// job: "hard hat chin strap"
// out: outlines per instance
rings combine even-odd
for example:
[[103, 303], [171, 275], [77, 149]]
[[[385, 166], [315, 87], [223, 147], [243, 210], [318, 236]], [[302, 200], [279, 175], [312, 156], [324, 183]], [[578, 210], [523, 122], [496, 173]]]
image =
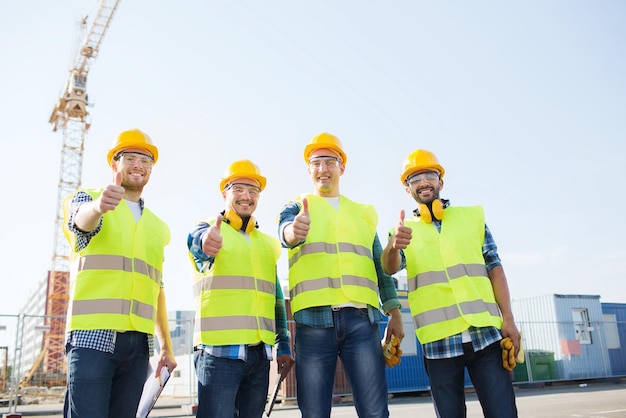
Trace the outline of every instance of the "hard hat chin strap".
[[442, 220], [444, 216], [444, 206], [441, 200], [435, 198], [431, 203], [425, 204], [423, 203], [418, 206], [418, 211], [421, 221], [428, 223], [431, 223], [433, 219]]

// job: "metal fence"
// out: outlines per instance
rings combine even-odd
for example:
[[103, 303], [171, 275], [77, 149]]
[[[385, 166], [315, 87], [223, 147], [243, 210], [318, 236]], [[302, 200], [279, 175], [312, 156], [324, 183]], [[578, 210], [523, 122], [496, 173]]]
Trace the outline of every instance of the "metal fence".
[[[582, 325], [575, 322], [519, 322], [518, 326], [522, 332], [526, 361], [513, 370], [514, 383], [549, 382], [626, 376], [626, 322], [599, 321]], [[31, 404], [54, 403], [62, 404], [65, 391], [65, 367], [64, 354], [49, 344], [51, 334], [55, 330], [48, 324], [59, 318], [31, 315], [0, 315], [0, 413], [18, 412], [21, 405]], [[193, 362], [193, 315], [187, 311], [184, 316], [177, 312], [175, 318], [170, 318], [170, 331], [178, 365], [161, 396], [185, 399], [191, 406], [197, 403], [197, 383]], [[402, 343], [403, 353], [401, 364], [386, 370], [390, 393], [401, 392], [424, 391], [430, 389], [423, 365], [423, 356], [420, 345], [415, 338], [411, 322], [405, 318], [405, 339]], [[335, 397], [349, 396], [351, 392], [350, 384], [339, 361], [335, 381]], [[292, 400], [296, 398], [296, 378], [293, 370], [282, 385], [278, 400]], [[271, 365], [270, 390], [276, 379], [276, 365]], [[291, 333], [295, 336], [295, 324], [290, 320], [288, 324]], [[156, 365], [156, 358], [151, 358], [152, 365]], [[381, 338], [385, 325], [381, 324]], [[468, 387], [472, 383], [467, 379]]]

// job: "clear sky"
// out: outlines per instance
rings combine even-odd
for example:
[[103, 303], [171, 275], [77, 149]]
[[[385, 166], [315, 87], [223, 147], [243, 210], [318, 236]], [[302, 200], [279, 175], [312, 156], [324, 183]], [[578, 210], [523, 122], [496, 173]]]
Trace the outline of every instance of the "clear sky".
[[[87, 80], [92, 126], [85, 141], [82, 186], [102, 187], [112, 180], [105, 155], [118, 132], [135, 127], [147, 131], [161, 151], [144, 195], [147, 205], [170, 225], [172, 234], [164, 269], [169, 309], [193, 310], [190, 265], [186, 252], [186, 237], [196, 220], [215, 215], [224, 207], [217, 185], [224, 170], [232, 160], [248, 158], [257, 163], [269, 181], [256, 213], [262, 231], [276, 235], [276, 217], [287, 200], [313, 189], [302, 156], [303, 147], [315, 135], [326, 130], [341, 138], [349, 159], [340, 191], [352, 199], [373, 204], [379, 213], [379, 232], [383, 244], [401, 209], [409, 212], [415, 207], [399, 181], [404, 156], [419, 147], [435, 152], [446, 171], [443, 195], [455, 205], [484, 205], [487, 223], [496, 239], [514, 300], [553, 293], [600, 295], [603, 302], [626, 302], [626, 218], [622, 214], [626, 173], [626, 2], [621, 0], [437, 1], [285, 1], [268, 0], [174, 1], [122, 0]], [[0, 1], [0, 111], [3, 154], [0, 175], [4, 178], [0, 244], [2, 304], [0, 314], [16, 314], [52, 264], [62, 141], [61, 132], [53, 133], [47, 120], [67, 80], [80, 18], [86, 14], [93, 20], [98, 2], [81, 0]], [[279, 260], [279, 273], [286, 278], [286, 256]]]

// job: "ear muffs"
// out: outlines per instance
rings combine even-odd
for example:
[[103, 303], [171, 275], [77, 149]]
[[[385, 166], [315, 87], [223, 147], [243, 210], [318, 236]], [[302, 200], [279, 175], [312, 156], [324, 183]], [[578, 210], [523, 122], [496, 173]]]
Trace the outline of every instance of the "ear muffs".
[[418, 210], [420, 215], [420, 219], [424, 222], [431, 223], [433, 219], [433, 217], [438, 220], [442, 220], [444, 215], [444, 208], [443, 204], [440, 199], [435, 199], [430, 205], [424, 204], [420, 204]]
[[[237, 230], [241, 229], [243, 225], [243, 221], [241, 217], [234, 211], [228, 210], [223, 215], [223, 220]], [[254, 218], [250, 216], [244, 232], [249, 234], [256, 228], [258, 227]]]

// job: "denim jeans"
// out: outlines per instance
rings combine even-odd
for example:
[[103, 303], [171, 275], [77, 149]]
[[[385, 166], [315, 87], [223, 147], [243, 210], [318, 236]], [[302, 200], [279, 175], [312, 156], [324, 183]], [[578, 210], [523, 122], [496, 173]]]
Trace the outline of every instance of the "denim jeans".
[[297, 325], [295, 339], [295, 363], [297, 386], [297, 400], [303, 418], [330, 418], [335, 373], [338, 355], [340, 357], [351, 386], [356, 410], [359, 417], [382, 418], [388, 417], [388, 398], [384, 360], [381, 348], [381, 337], [378, 324], [372, 324], [368, 317], [367, 309], [344, 308], [333, 313], [334, 328], [319, 328], [302, 325]]
[[264, 343], [256, 346], [247, 347], [247, 361], [212, 356], [202, 349], [194, 351], [194, 361], [198, 382], [198, 406], [196, 418], [230, 418], [234, 417], [251, 418], [259, 418], [263, 416], [268, 394], [270, 361], [266, 358]]
[[463, 356], [447, 359], [425, 359], [425, 367], [430, 379], [431, 391], [436, 412], [439, 418], [466, 418], [466, 411], [464, 385], [464, 369], [467, 368], [471, 380], [483, 410], [484, 418], [512, 418], [517, 417], [517, 411], [511, 374], [502, 365], [501, 349], [499, 343], [495, 343], [480, 351], [474, 352], [471, 347], [471, 343], [465, 343]]
[[135, 332], [117, 333], [115, 349], [113, 354], [88, 348], [69, 347], [67, 354], [67, 388], [64, 409], [64, 418], [135, 418], [148, 370], [149, 361], [147, 336], [143, 333]]

